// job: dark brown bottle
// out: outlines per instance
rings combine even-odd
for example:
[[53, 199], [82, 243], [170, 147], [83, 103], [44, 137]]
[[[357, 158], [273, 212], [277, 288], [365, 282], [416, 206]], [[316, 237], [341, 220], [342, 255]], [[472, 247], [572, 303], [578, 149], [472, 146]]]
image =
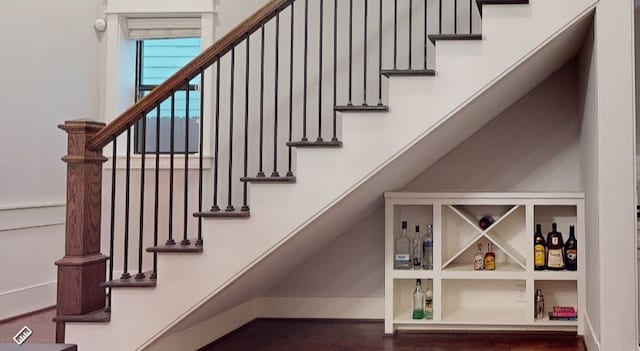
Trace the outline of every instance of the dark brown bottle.
[[534, 270], [546, 270], [547, 248], [546, 242], [542, 234], [541, 229], [541, 225], [536, 223], [536, 230], [534, 236]]
[[557, 231], [557, 224], [552, 222], [552, 231], [548, 233], [547, 240], [547, 269], [552, 270], [565, 270], [564, 245], [563, 238], [561, 233]]
[[570, 227], [570, 235], [567, 241], [564, 246], [565, 254], [565, 265], [567, 270], [573, 271], [577, 271], [577, 241], [575, 237], [575, 228], [572, 224]]

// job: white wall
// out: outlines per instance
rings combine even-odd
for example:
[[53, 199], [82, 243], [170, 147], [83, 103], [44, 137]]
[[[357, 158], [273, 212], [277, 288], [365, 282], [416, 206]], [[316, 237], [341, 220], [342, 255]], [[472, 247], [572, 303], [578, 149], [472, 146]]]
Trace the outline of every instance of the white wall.
[[[578, 93], [576, 64], [572, 61], [550, 77], [446, 155], [404, 187], [403, 191], [429, 192], [443, 191], [582, 191], [580, 148], [580, 110], [578, 102]], [[265, 295], [269, 297], [384, 297], [384, 206], [379, 206], [358, 224], [348, 229], [335, 240], [320, 250], [277, 284]], [[379, 318], [383, 318], [383, 310], [379, 310]]]
[[0, 70], [4, 82], [0, 87], [0, 101], [3, 108], [4, 123], [0, 131], [0, 159], [3, 164], [0, 180], [0, 319], [55, 304], [55, 287], [56, 271], [53, 262], [64, 255], [64, 215], [66, 167], [60, 159], [66, 152], [66, 137], [64, 132], [55, 127], [65, 120], [80, 118], [97, 118], [99, 114], [100, 55], [101, 39], [93, 28], [93, 20], [102, 15], [102, 0], [70, 1], [38, 1], [8, 0], [2, 2], [2, 13], [0, 46], [4, 48]]

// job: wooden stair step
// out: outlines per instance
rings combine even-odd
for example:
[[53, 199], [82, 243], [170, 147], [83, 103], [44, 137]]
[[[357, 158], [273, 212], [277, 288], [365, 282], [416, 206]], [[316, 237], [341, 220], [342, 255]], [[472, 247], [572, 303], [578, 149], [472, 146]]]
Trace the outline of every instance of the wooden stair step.
[[436, 74], [435, 70], [429, 69], [391, 69], [389, 70], [381, 70], [381, 74], [387, 77], [396, 76], [410, 77], [415, 76], [415, 77], [430, 76], [435, 76]]
[[255, 177], [244, 177], [240, 178], [240, 182], [263, 183], [296, 183], [296, 176], [279, 176], [275, 177], [271, 176], [267, 177], [268, 176], [257, 176]]
[[190, 244], [184, 245], [178, 241], [172, 245], [163, 244], [165, 245], [159, 245], [152, 247], [146, 249], [147, 252], [168, 253], [203, 253], [203, 246], [196, 243], [198, 239], [190, 239]]
[[484, 5], [514, 5], [529, 4], [529, 0], [476, 0], [476, 3], [478, 7], [480, 15], [482, 15], [482, 9]]
[[75, 322], [98, 323], [105, 323], [110, 321], [110, 312], [105, 311], [105, 309], [100, 309], [98, 310], [81, 315], [67, 315], [57, 316], [53, 318], [53, 322]]
[[386, 105], [380, 105], [376, 104], [374, 105], [340, 105], [334, 107], [335, 111], [342, 112], [388, 112], [390, 108]]
[[329, 147], [338, 148], [342, 147], [342, 142], [338, 140], [323, 141], [311, 140], [301, 141], [287, 142], [287, 146], [303, 148], [324, 148]]
[[482, 35], [480, 34], [430, 34], [432, 35], [428, 35], [429, 40], [435, 45], [437, 41], [444, 40], [448, 41], [459, 40], [482, 40]]
[[144, 278], [136, 278], [136, 275], [132, 275], [130, 279], [116, 279], [109, 281], [100, 284], [101, 287], [111, 287], [113, 288], [128, 287], [151, 288], [156, 287], [156, 279], [151, 279], [152, 272], [144, 272]]
[[229, 211], [223, 210], [198, 212], [194, 213], [194, 217], [203, 218], [250, 218], [250, 211], [243, 211], [235, 209], [237, 210]]

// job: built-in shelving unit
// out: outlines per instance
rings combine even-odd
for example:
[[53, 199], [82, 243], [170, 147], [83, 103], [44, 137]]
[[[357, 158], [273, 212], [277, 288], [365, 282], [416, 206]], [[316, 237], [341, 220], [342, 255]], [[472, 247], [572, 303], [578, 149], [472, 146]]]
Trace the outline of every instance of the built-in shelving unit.
[[[451, 329], [568, 330], [583, 334], [584, 288], [584, 195], [580, 193], [402, 193], [385, 193], [385, 333], [390, 334], [399, 329]], [[535, 224], [542, 224], [544, 237], [551, 228], [551, 223], [556, 223], [565, 240], [569, 237], [569, 225], [575, 225], [578, 244], [578, 271], [535, 271], [533, 265], [533, 236]], [[433, 223], [433, 270], [415, 269], [401, 270], [393, 268], [394, 240], [401, 236], [401, 221], [408, 221], [410, 237], [416, 224], [423, 228]], [[433, 320], [412, 320], [412, 295], [417, 278], [430, 286], [433, 294]], [[489, 242], [493, 244], [496, 261], [496, 271], [473, 270], [473, 259], [479, 242], [486, 251]], [[578, 312], [578, 319], [574, 321], [561, 321], [549, 320], [548, 313], [554, 306], [573, 306]], [[542, 289], [545, 297], [545, 318], [535, 319], [535, 289]], [[479, 225], [479, 218], [490, 215], [495, 221], [483, 230]]]

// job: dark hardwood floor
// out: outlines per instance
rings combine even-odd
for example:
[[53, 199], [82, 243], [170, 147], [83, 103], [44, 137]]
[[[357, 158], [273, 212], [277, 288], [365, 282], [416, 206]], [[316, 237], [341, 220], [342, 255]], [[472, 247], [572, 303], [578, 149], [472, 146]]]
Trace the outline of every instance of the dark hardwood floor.
[[355, 321], [264, 319], [258, 319], [206, 347], [200, 351], [316, 351], [324, 350], [347, 351], [502, 351], [586, 351], [582, 338], [570, 333], [525, 333], [473, 332], [469, 333], [421, 332], [401, 332], [393, 336], [384, 336], [382, 322]]

